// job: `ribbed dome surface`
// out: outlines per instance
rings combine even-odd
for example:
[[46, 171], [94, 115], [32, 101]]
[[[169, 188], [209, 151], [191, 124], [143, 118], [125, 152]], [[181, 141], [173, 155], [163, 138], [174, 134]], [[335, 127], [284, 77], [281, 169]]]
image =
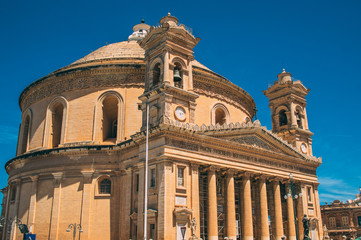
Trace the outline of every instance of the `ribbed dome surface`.
[[[80, 59], [70, 65], [70, 66], [85, 63], [99, 60], [122, 59], [133, 58], [137, 58], [144, 59], [144, 51], [136, 41], [125, 41], [111, 44], [102, 47]], [[194, 59], [193, 65], [203, 69], [210, 70], [210, 69], [206, 67], [202, 64], [195, 60]]]

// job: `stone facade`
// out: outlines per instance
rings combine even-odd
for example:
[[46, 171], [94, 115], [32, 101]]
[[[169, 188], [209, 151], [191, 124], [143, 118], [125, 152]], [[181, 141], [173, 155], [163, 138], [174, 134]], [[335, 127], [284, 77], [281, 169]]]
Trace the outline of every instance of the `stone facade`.
[[331, 203], [326, 203], [325, 205], [321, 205], [321, 212], [325, 230], [325, 236], [327, 235], [329, 239], [339, 240], [344, 239], [348, 239], [348, 240], [360, 238], [361, 236], [361, 187], [360, 189], [360, 193], [356, 195], [356, 199], [352, 200], [348, 200], [346, 203], [336, 200]]
[[[307, 214], [312, 220], [311, 236], [313, 240], [321, 240], [323, 236], [316, 171], [322, 159], [314, 157], [311, 150], [311, 138], [305, 110], [307, 90], [299, 81], [293, 82], [285, 71], [279, 75], [279, 80], [264, 92], [270, 100], [273, 126], [271, 131], [262, 126], [258, 120], [252, 121], [255, 114], [255, 103], [251, 96], [242, 89], [198, 62], [193, 58], [193, 49], [199, 41], [174, 17], [169, 15], [162, 18], [158, 27], [151, 27], [143, 23], [136, 25], [128, 41], [107, 45], [81, 59], [38, 80], [26, 88], [20, 96], [22, 119], [18, 143], [17, 156], [6, 163], [6, 169], [9, 175], [8, 186], [3, 189], [4, 196], [2, 217], [4, 221], [0, 239], [23, 239], [16, 224], [21, 220], [38, 239], [70, 239], [73, 234], [66, 231], [70, 224], [81, 224], [82, 232], [76, 235], [76, 239], [144, 239], [144, 191], [148, 190], [147, 225], [147, 239], [184, 239], [210, 239], [279, 240], [285, 235], [289, 240], [303, 239], [302, 217]], [[149, 153], [148, 173], [144, 172], [148, 149]], [[149, 143], [147, 149], [146, 132], [149, 125]], [[298, 124], [301, 116], [303, 125]]]

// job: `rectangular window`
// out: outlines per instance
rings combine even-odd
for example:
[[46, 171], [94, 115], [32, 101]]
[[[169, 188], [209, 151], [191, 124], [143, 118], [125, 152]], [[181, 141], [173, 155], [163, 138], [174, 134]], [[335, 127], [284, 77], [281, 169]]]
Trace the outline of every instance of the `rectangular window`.
[[312, 202], [311, 188], [309, 187], [308, 186], [307, 191], [308, 202]]
[[359, 226], [361, 226], [361, 216], [359, 216], [357, 217], [358, 225]]
[[139, 192], [139, 174], [136, 174], [135, 177], [135, 192]]
[[14, 184], [11, 188], [11, 196], [10, 201], [13, 202], [15, 201], [16, 197], [16, 187]]
[[329, 223], [330, 227], [336, 227], [336, 218], [334, 217], [330, 217], [329, 219]]
[[177, 183], [178, 186], [184, 186], [184, 168], [178, 168]]
[[150, 224], [150, 230], [149, 228], [150, 233], [149, 231], [150, 235], [150, 237], [149, 235], [150, 239], [155, 240], [155, 224]]
[[156, 169], [154, 168], [152, 169], [150, 169], [150, 187], [152, 188], [156, 186]]
[[348, 216], [342, 216], [342, 222], [343, 226], [349, 226], [349, 221]]

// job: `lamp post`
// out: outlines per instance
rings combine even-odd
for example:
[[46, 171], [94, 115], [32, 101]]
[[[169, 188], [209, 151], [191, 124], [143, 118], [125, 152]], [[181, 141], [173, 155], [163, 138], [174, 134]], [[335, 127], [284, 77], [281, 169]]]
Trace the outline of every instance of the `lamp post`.
[[80, 234], [81, 233], [83, 232], [81, 225], [79, 224], [73, 223], [75, 224], [69, 224], [67, 229], [66, 232], [71, 232], [69, 231], [73, 230], [73, 240], [75, 240], [76, 236], [77, 229], [78, 229]]
[[289, 174], [290, 182], [288, 186], [288, 192], [284, 197], [285, 199], [292, 198], [293, 202], [294, 218], [296, 234], [296, 239], [298, 240], [298, 231], [297, 222], [296, 213], [295, 204], [295, 200], [301, 197], [302, 197], [302, 192], [298, 193], [296, 191], [296, 187], [293, 181], [293, 174], [291, 173]]

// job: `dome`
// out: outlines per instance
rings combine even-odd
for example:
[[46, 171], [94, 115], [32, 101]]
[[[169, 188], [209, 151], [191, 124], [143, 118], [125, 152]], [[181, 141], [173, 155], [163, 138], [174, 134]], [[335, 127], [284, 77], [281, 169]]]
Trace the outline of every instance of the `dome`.
[[[83, 64], [89, 64], [101, 61], [119, 60], [126, 59], [135, 59], [144, 60], [144, 50], [137, 41], [125, 41], [109, 44], [98, 49], [71, 64], [65, 68], [71, 67], [70, 68]], [[192, 65], [205, 70], [210, 71], [211, 70], [196, 60], [193, 60]]]

